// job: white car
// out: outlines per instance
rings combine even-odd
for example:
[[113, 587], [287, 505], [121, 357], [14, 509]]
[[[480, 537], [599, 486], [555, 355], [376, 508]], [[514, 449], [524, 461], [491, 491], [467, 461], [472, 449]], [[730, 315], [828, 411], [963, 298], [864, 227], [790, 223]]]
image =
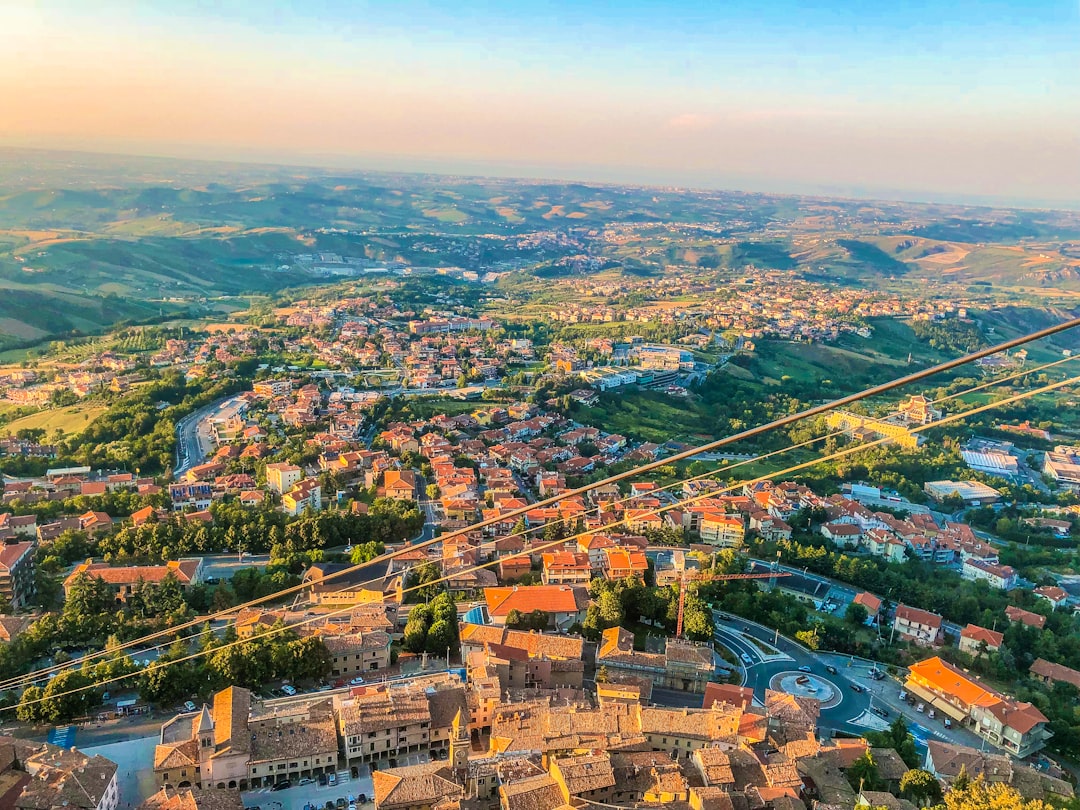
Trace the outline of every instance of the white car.
[[197, 708], [195, 703], [189, 700], [183, 704], [184, 709], [188, 712], [194, 712]]

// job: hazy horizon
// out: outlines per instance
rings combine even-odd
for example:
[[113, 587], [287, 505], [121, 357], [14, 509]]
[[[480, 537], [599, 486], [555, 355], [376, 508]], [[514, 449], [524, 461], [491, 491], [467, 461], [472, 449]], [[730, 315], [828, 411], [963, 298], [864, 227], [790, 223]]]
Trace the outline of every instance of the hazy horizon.
[[16, 1], [0, 10], [0, 91], [7, 104], [0, 125], [0, 146], [378, 171], [407, 171], [997, 205], [1077, 207], [1080, 199], [1080, 5], [1063, 1], [915, 3], [903, 8], [866, 8], [853, 0], [824, 0], [810, 8], [789, 0], [762, 7], [740, 0], [719, 8], [645, 2], [623, 10], [606, 3], [523, 2], [512, 7], [470, 0], [446, 12], [429, 3], [374, 4], [316, 0], [304, 4], [108, 2], [93, 10], [66, 0]]

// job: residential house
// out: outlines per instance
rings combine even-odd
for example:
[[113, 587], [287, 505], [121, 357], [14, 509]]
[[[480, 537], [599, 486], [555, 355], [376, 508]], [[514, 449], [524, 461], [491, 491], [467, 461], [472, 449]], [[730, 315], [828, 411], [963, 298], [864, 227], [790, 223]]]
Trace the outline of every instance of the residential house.
[[1068, 592], [1058, 586], [1042, 586], [1034, 588], [1033, 592], [1035, 596], [1049, 601], [1055, 610], [1060, 607], [1066, 604], [1069, 598]]
[[1017, 622], [1041, 630], [1045, 625], [1046, 621], [1046, 617], [1041, 615], [1012, 605], [1005, 606], [1005, 614], [1007, 619], [1012, 622]]
[[34, 557], [38, 542], [31, 540], [22, 542], [8, 543], [0, 546], [0, 598], [6, 601], [13, 611], [23, 609], [36, 593], [34, 572], [35, 568]]
[[587, 585], [591, 578], [592, 571], [588, 554], [577, 552], [558, 551], [542, 554], [542, 582], [546, 585]]
[[266, 472], [267, 488], [282, 496], [303, 478], [303, 470], [299, 466], [284, 462], [266, 464]]
[[396, 470], [390, 469], [385, 472], [383, 489], [385, 497], [400, 500], [415, 500], [417, 492], [417, 479], [415, 473], [410, 470]]
[[932, 646], [940, 641], [942, 626], [942, 617], [937, 614], [900, 604], [896, 609], [893, 625], [894, 632], [900, 636], [902, 640], [925, 646]]
[[1026, 757], [1042, 748], [1051, 734], [1048, 728], [1048, 720], [1034, 705], [1002, 695], [954, 666], [936, 657], [911, 665], [905, 687], [909, 692], [952, 719], [963, 724], [976, 734], [996, 746], [1019, 758]]
[[549, 614], [549, 626], [554, 629], [565, 630], [574, 624], [584, 622], [589, 600], [588, 592], [584, 587], [567, 585], [537, 585], [488, 588], [483, 592], [489, 618], [497, 626], [505, 626], [507, 616], [512, 610], [525, 615], [539, 609]]
[[745, 532], [744, 522], [742, 516], [712, 512], [707, 512], [701, 516], [701, 522], [699, 531], [702, 542], [725, 548], [742, 548]]
[[282, 495], [282, 510], [287, 514], [295, 516], [308, 512], [315, 512], [322, 509], [322, 495], [321, 486], [317, 478], [309, 478], [298, 482]]
[[1061, 682], [1070, 684], [1080, 690], [1080, 672], [1060, 664], [1047, 661], [1038, 657], [1029, 668], [1029, 673], [1035, 678], [1046, 684], [1052, 684], [1056, 682]]
[[984, 651], [995, 652], [1002, 646], [1004, 634], [969, 623], [960, 634], [959, 650], [975, 656], [981, 655]]
[[81, 577], [87, 576], [99, 579], [111, 587], [116, 602], [122, 604], [143, 585], [158, 586], [168, 577], [172, 577], [183, 591], [203, 582], [204, 571], [202, 558], [188, 558], [177, 561], [170, 561], [164, 565], [110, 566], [108, 563], [96, 563], [89, 559], [75, 567], [63, 582], [65, 598], [69, 597], [73, 586]]
[[969, 581], [984, 581], [992, 588], [1000, 590], [1010, 590], [1016, 587], [1018, 580], [1018, 574], [1011, 566], [995, 564], [972, 558], [965, 561], [962, 568], [962, 577]]

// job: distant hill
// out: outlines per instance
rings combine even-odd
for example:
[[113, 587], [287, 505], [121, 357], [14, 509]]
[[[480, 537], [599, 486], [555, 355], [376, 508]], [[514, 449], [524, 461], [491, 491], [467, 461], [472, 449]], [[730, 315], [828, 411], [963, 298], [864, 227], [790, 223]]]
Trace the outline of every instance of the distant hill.
[[189, 309], [217, 296], [269, 293], [326, 279], [295, 259], [297, 254], [333, 253], [371, 264], [494, 270], [544, 277], [601, 272], [614, 267], [629, 275], [658, 277], [672, 268], [737, 274], [747, 267], [803, 274], [839, 284], [876, 286], [946, 284], [1039, 297], [1080, 291], [1080, 213], [999, 209], [644, 187], [341, 171], [0, 149], [0, 334], [0, 347], [70, 332], [98, 330], [125, 320], [143, 320]]

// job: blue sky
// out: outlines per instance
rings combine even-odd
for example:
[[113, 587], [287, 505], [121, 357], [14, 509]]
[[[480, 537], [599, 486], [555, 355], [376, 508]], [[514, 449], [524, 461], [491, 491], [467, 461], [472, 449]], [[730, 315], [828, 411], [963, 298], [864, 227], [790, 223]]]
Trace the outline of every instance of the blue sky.
[[16, 115], [0, 124], [0, 142], [164, 154], [469, 171], [487, 166], [492, 172], [798, 191], [828, 190], [961, 199], [996, 197], [1021, 201], [1080, 201], [1080, 1], [976, 2], [554, 2], [371, 3], [318, 0], [303, 2], [8, 2], [0, 10], [0, 95], [11, 99]]

